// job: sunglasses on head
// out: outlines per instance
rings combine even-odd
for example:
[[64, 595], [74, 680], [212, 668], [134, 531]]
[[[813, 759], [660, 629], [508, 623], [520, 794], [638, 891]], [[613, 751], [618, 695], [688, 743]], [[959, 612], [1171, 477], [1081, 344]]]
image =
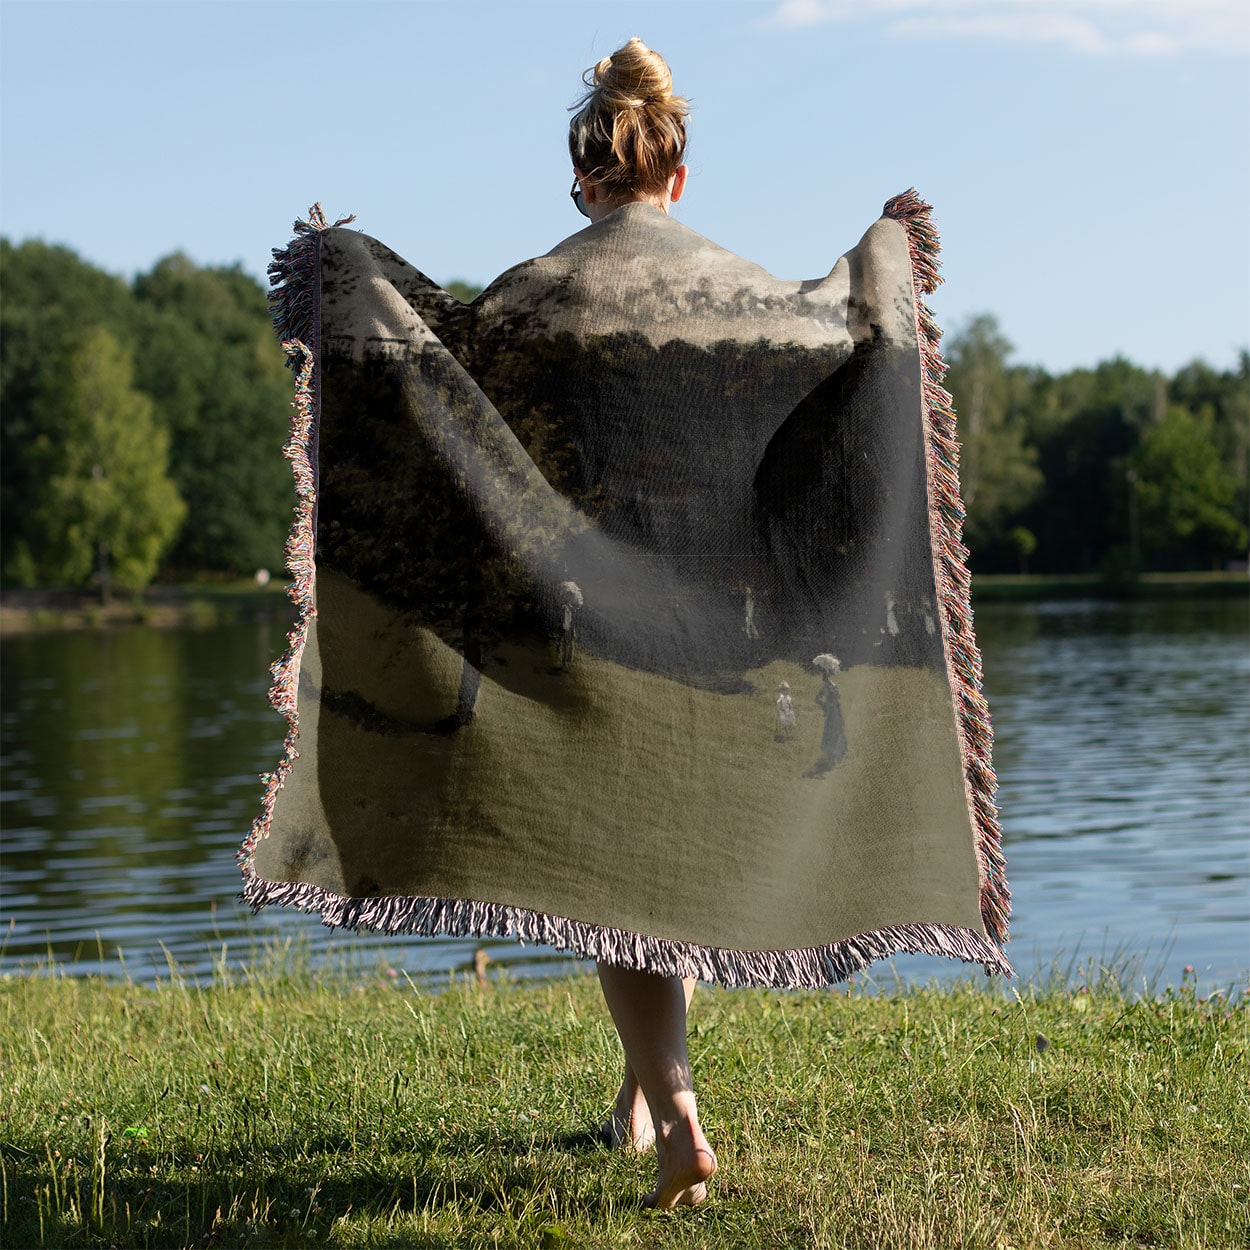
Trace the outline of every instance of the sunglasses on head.
[[570, 196], [577, 210], [584, 216], [589, 217], [589, 214], [585, 206], [579, 179], [575, 177], [570, 194]]

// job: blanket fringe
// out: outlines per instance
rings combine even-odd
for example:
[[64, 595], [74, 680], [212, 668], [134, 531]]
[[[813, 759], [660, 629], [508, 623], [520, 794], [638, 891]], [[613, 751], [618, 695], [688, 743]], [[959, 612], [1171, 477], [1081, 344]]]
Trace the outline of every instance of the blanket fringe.
[[667, 976], [690, 976], [731, 987], [819, 988], [845, 980], [874, 961], [897, 954], [930, 954], [981, 964], [987, 974], [1013, 975], [1010, 965], [992, 941], [964, 927], [932, 924], [890, 926], [817, 947], [794, 950], [744, 951], [670, 940], [604, 927], [512, 906], [460, 899], [417, 897], [345, 898], [308, 883], [273, 883], [252, 876], [247, 880], [242, 899], [256, 910], [277, 903], [317, 913], [326, 926], [423, 936], [498, 937], [545, 945], [574, 955]]
[[[308, 219], [297, 219], [293, 224], [294, 237], [285, 249], [272, 249], [273, 259], [267, 270], [271, 286], [268, 303], [278, 341], [319, 341], [319, 319], [320, 245], [321, 233], [330, 226], [318, 202], [310, 208]], [[334, 228], [355, 221], [354, 214], [334, 221]], [[299, 368], [294, 359], [287, 361], [290, 367]]]
[[[316, 614], [314, 599], [315, 549], [315, 509], [317, 493], [315, 442], [319, 402], [315, 352], [304, 341], [320, 342], [319, 278], [321, 233], [329, 226], [319, 203], [309, 209], [309, 218], [294, 222], [294, 238], [286, 249], [275, 249], [268, 271], [273, 288], [268, 297], [273, 323], [296, 379], [291, 431], [282, 453], [291, 462], [296, 495], [295, 516], [285, 547], [286, 566], [292, 579], [286, 590], [297, 609], [297, 620], [288, 634], [286, 651], [271, 667], [270, 703], [289, 722], [281, 757], [275, 771], [260, 775], [264, 788], [260, 811], [237, 855], [247, 885], [255, 881], [253, 858], [257, 841], [268, 836], [277, 795], [297, 759], [298, 718], [297, 691], [300, 664], [311, 620]], [[333, 223], [337, 227], [356, 220], [350, 215]]]
[[1007, 942], [1010, 902], [995, 794], [997, 781], [992, 765], [992, 726], [983, 693], [981, 657], [974, 638], [968, 551], [961, 540], [965, 511], [960, 494], [957, 425], [951, 394], [941, 386], [946, 369], [940, 350], [941, 331], [921, 296], [932, 293], [942, 281], [939, 271], [940, 239], [931, 219], [932, 208], [912, 188], [886, 202], [882, 214], [899, 222], [906, 230], [914, 281], [917, 334], [920, 348], [927, 441], [926, 458], [936, 585], [948, 672], [957, 704], [957, 724], [968, 803], [974, 826], [980, 877], [981, 914], [988, 933], [1000, 944]]

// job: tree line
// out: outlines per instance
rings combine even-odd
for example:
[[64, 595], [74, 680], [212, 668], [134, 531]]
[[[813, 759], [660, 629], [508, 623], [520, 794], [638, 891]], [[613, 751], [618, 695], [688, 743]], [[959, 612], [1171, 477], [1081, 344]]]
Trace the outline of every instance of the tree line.
[[290, 470], [279, 454], [288, 424], [291, 383], [273, 335], [261, 284], [238, 268], [200, 268], [182, 255], [169, 256], [130, 283], [101, 271], [63, 247], [0, 240], [0, 573], [7, 584], [143, 587], [157, 574], [250, 573], [261, 567], [277, 569], [291, 516]]
[[[294, 504], [289, 468], [278, 452], [287, 437], [292, 382], [271, 331], [264, 288], [239, 267], [200, 267], [176, 253], [129, 282], [100, 270], [64, 247], [0, 239], [0, 577], [8, 585], [138, 590], [155, 578], [243, 575], [279, 567]], [[974, 570], [1129, 574], [1138, 570], [1212, 568], [1245, 556], [1250, 478], [1250, 354], [1224, 372], [1195, 361], [1169, 378], [1119, 359], [1058, 375], [1011, 362], [1012, 350], [992, 317], [983, 315], [944, 345], [964, 448], [961, 468]], [[466, 300], [479, 289], [457, 282], [448, 288]]]
[[1054, 376], [1037, 367], [1010, 363], [1013, 349], [991, 316], [978, 317], [944, 345], [949, 368], [945, 383], [955, 400], [962, 443], [961, 484], [968, 513], [964, 539], [973, 550], [972, 570], [1100, 573], [1116, 579], [1143, 571], [1204, 570], [1245, 559], [1250, 508], [1250, 353], [1243, 349], [1234, 369], [1221, 371], [1195, 360], [1169, 377], [1119, 358]]

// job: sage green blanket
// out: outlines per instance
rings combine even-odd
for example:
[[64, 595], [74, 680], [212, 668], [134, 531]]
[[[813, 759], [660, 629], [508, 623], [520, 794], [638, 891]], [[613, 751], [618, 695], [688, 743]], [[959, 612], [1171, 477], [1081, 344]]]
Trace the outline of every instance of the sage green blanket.
[[301, 617], [274, 675], [273, 701], [291, 722], [286, 747], [241, 855], [246, 902], [313, 909], [329, 924], [428, 934], [510, 935], [620, 964], [734, 984], [821, 985], [841, 979], [873, 959], [903, 950], [953, 956], [1005, 973], [1007, 899], [960, 524], [953, 413], [940, 381], [937, 333], [919, 296], [936, 282], [936, 241], [925, 204], [907, 192], [821, 280], [783, 283], [646, 204], [630, 204], [499, 278], [470, 305], [461, 304], [379, 242], [314, 214], [274, 263], [276, 321], [299, 376], [291, 445], [299, 503], [288, 553]]

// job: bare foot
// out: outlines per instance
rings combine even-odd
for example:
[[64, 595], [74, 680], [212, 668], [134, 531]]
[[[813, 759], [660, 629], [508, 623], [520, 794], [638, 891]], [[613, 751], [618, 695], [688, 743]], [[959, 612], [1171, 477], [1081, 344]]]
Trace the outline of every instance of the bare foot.
[[631, 1149], [640, 1153], [650, 1149], [655, 1142], [655, 1133], [649, 1108], [636, 1080], [632, 1082], [627, 1078], [618, 1093], [613, 1110], [601, 1131], [601, 1136], [606, 1145], [613, 1149]]
[[697, 1121], [683, 1120], [669, 1126], [657, 1136], [656, 1143], [659, 1172], [657, 1187], [644, 1200], [644, 1206], [660, 1209], [697, 1205], [707, 1199], [706, 1183], [717, 1170], [717, 1160]]

